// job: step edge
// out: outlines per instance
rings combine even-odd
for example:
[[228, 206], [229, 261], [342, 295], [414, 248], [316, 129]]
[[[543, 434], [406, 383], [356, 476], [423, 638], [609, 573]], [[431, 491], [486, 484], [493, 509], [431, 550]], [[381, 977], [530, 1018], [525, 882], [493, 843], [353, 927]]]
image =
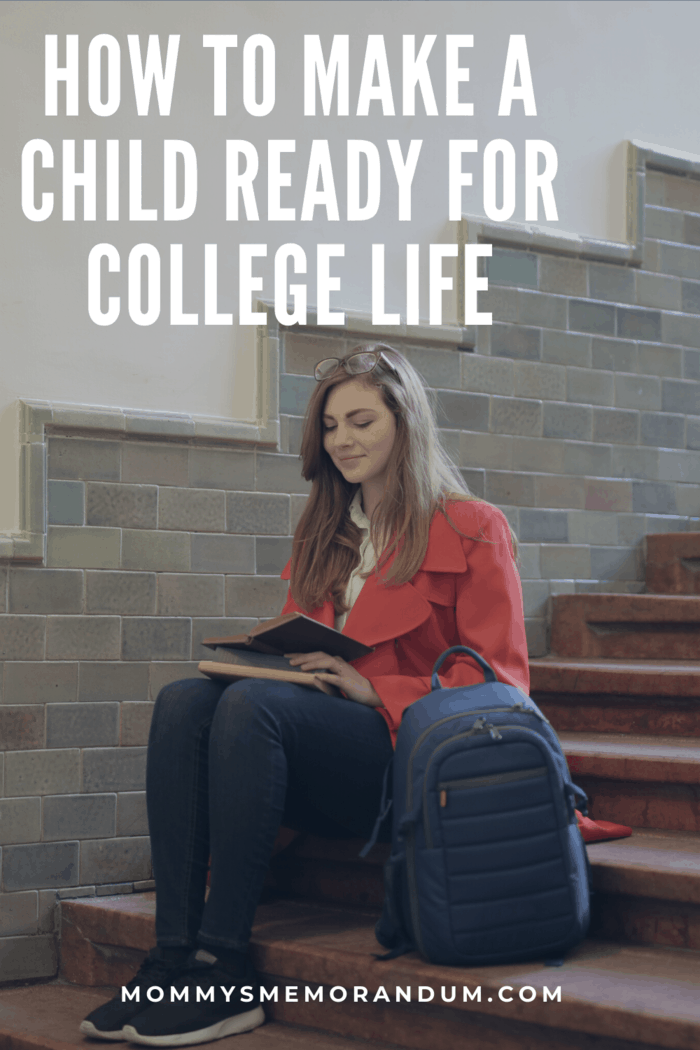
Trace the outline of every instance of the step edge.
[[[285, 1030], [329, 1037], [341, 1046], [344, 1041], [349, 1048], [353, 1046], [361, 1050], [401, 1050], [402, 1045], [388, 1040], [367, 1039], [363, 1037], [343, 1033], [330, 1029], [300, 1024], [268, 1016], [264, 1027], [277, 1030], [283, 1035]], [[98, 1041], [70, 1042], [53, 1038], [0, 1022], [0, 1047], [4, 1047], [6, 1040], [13, 1050], [74, 1050], [82, 1045], [89, 1047], [98, 1045]], [[526, 1030], [532, 1024], [565, 1035], [573, 1029], [585, 1031], [578, 1018], [572, 1019], [573, 1023], [564, 1026], [525, 1016], [525, 1010], [520, 1010], [520, 1016], [513, 1017], [500, 1010], [479, 1010], [479, 1014], [507, 1020], [515, 1025], [522, 1024]], [[661, 1042], [644, 1041], [651, 1050], [662, 1046], [677, 1050], [682, 1044], [674, 1040]], [[271, 979], [289, 984], [289, 979], [279, 975], [268, 975]], [[608, 1031], [588, 1033], [613, 1038]], [[102, 986], [106, 996], [115, 989], [110, 986]], [[440, 1003], [442, 1009], [455, 1009], [450, 1004]], [[695, 1048], [698, 1044], [694, 1041], [682, 1045]], [[67, 990], [77, 990], [78, 986], [66, 985]], [[642, 1015], [642, 1023], [647, 1023], [650, 1017]], [[660, 1019], [652, 1017], [657, 1027]], [[323, 984], [324, 989], [332, 987], [328, 984]], [[115, 1046], [126, 1046], [126, 1041]], [[687, 1027], [687, 1022], [679, 1022]], [[317, 982], [305, 982], [318, 985]]]
[[[572, 1016], [564, 1024], [559, 1018], [559, 1023], [554, 1022], [551, 1011], [544, 1009], [548, 1004], [536, 1000], [527, 1004], [529, 1016], [523, 1016], [523, 1011], [515, 1016], [499, 1008], [498, 1002], [490, 1004], [486, 1002], [465, 1004], [459, 1003], [450, 1008], [459, 1010], [481, 1008], [475, 1012], [517, 1021], [521, 1020], [564, 1032], [574, 1030], [587, 1032], [592, 1035], [610, 1035], [610, 1024], [605, 1020], [626, 1018], [628, 1024], [640, 1017], [638, 1023], [631, 1026], [638, 1030], [633, 1038], [626, 1034], [627, 1039], [635, 1038], [645, 1044], [669, 1046], [677, 1050], [682, 1047], [695, 1048], [700, 1046], [700, 1013], [678, 1017], [678, 1000], [675, 996], [667, 1014], [657, 1010], [641, 1013], [621, 1002], [613, 1004], [570, 993], [566, 1003]], [[473, 979], [467, 983], [467, 987], [481, 987], [483, 992], [492, 991], [498, 1000], [498, 987], [505, 987], [505, 981], [513, 982], [511, 987], [517, 992], [518, 987], [543, 987], [543, 982], [536, 982], [531, 971], [520, 981], [513, 975], [504, 976], [499, 983], [497, 978], [491, 981], [484, 979], [485, 971], [475, 968], [476, 972]], [[399, 966], [399, 973], [380, 982], [376, 987], [401, 984], [404, 988], [407, 982], [416, 987], [423, 981], [437, 990], [441, 983], [439, 977], [433, 978], [427, 974], [418, 972], [411, 975], [403, 973], [403, 985], [400, 978], [401, 970]], [[286, 981], [295, 980], [317, 985], [325, 983], [310, 975], [308, 968], [306, 974], [297, 972], [291, 977], [277, 973], [268, 975]], [[665, 1035], [675, 1032], [679, 1035], [687, 1035], [690, 1031], [696, 1036], [692, 1043], [678, 1042], [675, 1038], [666, 1040]], [[325, 952], [318, 973], [328, 972], [328, 955], [340, 956], [342, 952], [335, 951]], [[685, 979], [668, 981], [668, 985], [688, 993], [688, 983]], [[684, 950], [655, 948], [647, 949], [645, 954], [653, 953], [658, 960], [660, 952], [678, 952]], [[658, 989], [660, 981], [657, 968], [649, 972], [648, 977]], [[614, 942], [593, 942], [589, 940], [588, 944], [594, 943], [599, 945], [608, 944], [616, 951], [622, 946]], [[547, 987], [560, 985], [556, 978], [563, 971], [552, 971], [554, 977]], [[369, 978], [365, 975], [363, 986], [376, 993], [376, 988], [370, 986]], [[700, 958], [692, 958], [698, 970], [697, 979], [700, 984]], [[625, 988], [629, 989], [629, 975], [620, 975]], [[583, 969], [580, 974], [584, 982], [591, 973]], [[446, 977], [444, 981], [445, 985], [457, 982]], [[697, 996], [693, 993], [693, 1006], [697, 1004]], [[604, 976], [609, 986], [610, 973]], [[683, 953], [695, 957], [693, 952]], [[614, 1029], [619, 1030], [620, 1025], [616, 1024]], [[394, 960], [395, 965], [402, 960]], [[285, 969], [291, 968], [291, 962]], [[294, 954], [293, 948], [289, 954]]]
[[[437, 988], [447, 980], [447, 974], [434, 973], [436, 968], [422, 962], [408, 969], [406, 960], [396, 959], [382, 976], [367, 973], [365, 954], [326, 946], [315, 946], [306, 942], [301, 948], [298, 941], [280, 940], [264, 941], [264, 925], [259, 936], [253, 935], [252, 949], [262, 972], [266, 977], [317, 984], [327, 984], [330, 972], [340, 970], [341, 976], [336, 983], [352, 987], [343, 983], [342, 970], [357, 969], [357, 955], [363, 956], [364, 986], [370, 985], [375, 994], [380, 985], [392, 981], [394, 985], [407, 982], [416, 986], [422, 981]], [[575, 991], [565, 992], [560, 978], [566, 971], [552, 972], [552, 981], [547, 983], [547, 987], [560, 985], [572, 1015], [584, 1009], [589, 1022], [583, 1029], [577, 1016], [563, 1024], [548, 1020], [546, 1011], [530, 1011], [528, 1018], [531, 1022], [566, 1031], [576, 1027], [595, 1035], [607, 1034], [610, 1026], [604, 1022], [606, 1017], [628, 1017], [631, 1023], [637, 1012], [621, 1004], [600, 1003]], [[658, 987], [660, 959], [679, 955], [679, 950], [658, 946], [645, 948], [612, 942], [589, 941], [587, 947], [600, 950], [608, 946], [613, 953], [637, 961], [636, 978], [653, 980]], [[662, 1035], [692, 1025], [697, 1034], [700, 1046], [700, 1016], [678, 1016], [678, 1002], [675, 996], [671, 1015], [658, 1010], [643, 1016], [644, 1034], [648, 1036], [655, 1031], [653, 1043], [677, 1048], [683, 1044], [663, 1039]], [[482, 967], [475, 967], [467, 985], [481, 985], [482, 989], [498, 990], [507, 979], [516, 990], [526, 984], [541, 988], [544, 968], [533, 971], [534, 964], [518, 964], [529, 968], [522, 974], [499, 973]], [[698, 984], [700, 984], [700, 957], [697, 953], [682, 951], [682, 955]], [[687, 990], [687, 978], [662, 978], [670, 989]], [[479, 1010], [517, 1020], [523, 1019], [500, 1009]], [[616, 975], [606, 974], [605, 980], [620, 979], [628, 988], [629, 980], [623, 972]], [[583, 981], [597, 975], [582, 967], [580, 976]], [[640, 959], [644, 963], [641, 974], [638, 966]], [[323, 907], [321, 911], [344, 910]], [[449, 971], [452, 982], [456, 975]], [[642, 1042], [653, 1042], [649, 1037]]]

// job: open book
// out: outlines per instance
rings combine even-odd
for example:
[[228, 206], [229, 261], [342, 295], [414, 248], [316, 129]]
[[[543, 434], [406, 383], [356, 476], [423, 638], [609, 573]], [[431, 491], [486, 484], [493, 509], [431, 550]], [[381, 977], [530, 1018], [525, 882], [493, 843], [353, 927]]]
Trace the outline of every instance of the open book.
[[214, 650], [213, 659], [199, 662], [199, 670], [211, 678], [232, 681], [244, 678], [263, 678], [300, 684], [334, 695], [340, 695], [335, 687], [317, 678], [314, 673], [301, 671], [291, 665], [283, 654], [322, 651], [332, 656], [338, 656], [349, 662], [373, 651], [370, 647], [301, 613], [293, 612], [275, 618], [258, 625], [247, 634], [216, 638], [205, 639], [202, 644]]

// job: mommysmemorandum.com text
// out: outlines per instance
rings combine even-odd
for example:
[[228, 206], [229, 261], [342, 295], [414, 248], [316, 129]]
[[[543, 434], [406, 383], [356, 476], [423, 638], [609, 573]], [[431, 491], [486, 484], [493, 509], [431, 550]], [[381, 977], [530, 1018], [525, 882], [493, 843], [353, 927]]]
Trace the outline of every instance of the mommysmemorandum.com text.
[[[561, 985], [554, 988], [525, 986], [516, 989], [508, 984], [489, 990], [493, 995], [482, 994], [482, 987], [454, 986], [441, 986], [439, 992], [431, 986], [398, 986], [389, 990], [381, 985], [373, 991], [364, 986], [334, 986], [328, 989], [320, 985], [315, 988], [287, 984], [260, 986], [259, 1002], [323, 1002], [326, 992], [328, 1000], [337, 1003], [346, 1001], [374, 1003], [379, 1002], [445, 1002], [493, 1002], [495, 998], [504, 1003], [516, 1001], [527, 1003], [539, 998], [545, 1002], [561, 1002]], [[197, 987], [193, 995], [193, 1001], [228, 1002], [237, 986], [211, 986]], [[122, 1001], [159, 1003], [168, 997], [161, 986], [151, 986], [145, 989], [145, 998], [141, 998], [139, 986], [131, 991], [122, 985]], [[190, 990], [187, 986], [181, 990], [171, 986], [169, 1001], [190, 1001]], [[247, 985], [240, 988], [241, 1002], [253, 1002], [255, 998], [253, 986]]]

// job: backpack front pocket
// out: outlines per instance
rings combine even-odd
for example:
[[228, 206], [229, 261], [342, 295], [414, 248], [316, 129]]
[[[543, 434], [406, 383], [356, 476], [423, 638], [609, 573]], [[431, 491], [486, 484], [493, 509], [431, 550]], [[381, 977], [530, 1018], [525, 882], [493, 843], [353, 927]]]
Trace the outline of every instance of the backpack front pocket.
[[442, 844], [449, 849], [469, 843], [471, 848], [488, 843], [496, 843], [521, 838], [525, 835], [538, 835], [552, 828], [556, 821], [547, 766], [540, 766], [530, 769], [438, 782], [438, 811]]
[[438, 784], [441, 808], [446, 808], [447, 804], [448, 792], [473, 789], [504, 784], [512, 784], [516, 782], [546, 776], [548, 771], [546, 766], [541, 766], [533, 769], [509, 771], [510, 772], [492, 774], [484, 776], [477, 776], [444, 782]]

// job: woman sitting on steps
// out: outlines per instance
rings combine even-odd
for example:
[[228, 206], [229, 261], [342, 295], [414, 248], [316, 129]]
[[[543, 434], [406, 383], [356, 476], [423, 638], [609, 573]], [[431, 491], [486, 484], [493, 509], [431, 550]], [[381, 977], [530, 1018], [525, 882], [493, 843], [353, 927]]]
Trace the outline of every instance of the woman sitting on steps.
[[[429, 691], [434, 660], [449, 646], [465, 644], [481, 652], [501, 680], [528, 691], [529, 675], [520, 584], [508, 522], [498, 509], [469, 495], [459, 472], [442, 449], [422, 379], [402, 354], [384, 345], [371, 345], [316, 365], [317, 386], [308, 405], [301, 450], [304, 477], [314, 484], [295, 534], [292, 560], [283, 574], [292, 584], [283, 612], [301, 611], [375, 648], [352, 664], [319, 652], [294, 656], [293, 664], [340, 688], [343, 698], [304, 687], [253, 678], [228, 684], [195, 678], [166, 685], [156, 700], [148, 748], [147, 801], [156, 888], [156, 946], [127, 988], [145, 1001], [114, 999], [92, 1012], [80, 1027], [85, 1035], [166, 1047], [204, 1042], [255, 1028], [264, 1022], [257, 980], [247, 952], [253, 919], [280, 825], [329, 837], [368, 837], [377, 815], [385, 770], [404, 708]], [[450, 657], [441, 676], [446, 688], [482, 681], [482, 671], [464, 654]], [[165, 989], [161, 1003], [148, 1003], [144, 993], [155, 985]], [[214, 989], [213, 1000], [196, 1001], [195, 988]], [[208, 860], [211, 854], [211, 887], [205, 904]]]

